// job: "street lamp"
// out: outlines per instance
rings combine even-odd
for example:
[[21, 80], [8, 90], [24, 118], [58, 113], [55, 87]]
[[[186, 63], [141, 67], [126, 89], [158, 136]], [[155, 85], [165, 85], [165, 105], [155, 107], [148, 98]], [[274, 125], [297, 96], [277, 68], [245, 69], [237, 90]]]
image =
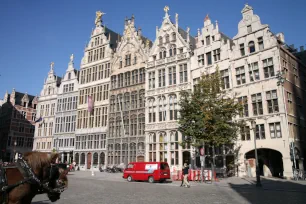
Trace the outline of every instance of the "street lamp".
[[262, 186], [260, 178], [260, 174], [258, 161], [258, 157], [256, 143], [256, 122], [255, 120], [251, 120], [251, 123], [254, 135], [254, 148], [255, 152], [256, 168], [256, 185], [257, 187], [261, 187]]

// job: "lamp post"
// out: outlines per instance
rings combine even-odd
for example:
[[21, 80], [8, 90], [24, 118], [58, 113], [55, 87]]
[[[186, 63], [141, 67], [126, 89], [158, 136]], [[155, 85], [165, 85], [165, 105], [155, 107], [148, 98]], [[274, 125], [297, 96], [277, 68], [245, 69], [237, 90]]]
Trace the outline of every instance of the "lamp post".
[[257, 187], [261, 187], [262, 186], [260, 178], [260, 174], [258, 161], [258, 157], [256, 143], [256, 122], [255, 120], [251, 120], [251, 123], [254, 135], [254, 148], [255, 152], [256, 168], [256, 185]]

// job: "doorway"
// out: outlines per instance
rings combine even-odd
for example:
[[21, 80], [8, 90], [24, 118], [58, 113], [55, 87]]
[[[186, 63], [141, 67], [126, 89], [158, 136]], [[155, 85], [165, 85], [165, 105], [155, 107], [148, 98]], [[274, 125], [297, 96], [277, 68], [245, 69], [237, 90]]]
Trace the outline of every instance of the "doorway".
[[183, 159], [182, 163], [184, 166], [184, 163], [188, 163], [186, 164], [189, 165], [191, 160], [190, 156], [190, 152], [189, 151], [185, 151], [184, 153], [183, 151]]

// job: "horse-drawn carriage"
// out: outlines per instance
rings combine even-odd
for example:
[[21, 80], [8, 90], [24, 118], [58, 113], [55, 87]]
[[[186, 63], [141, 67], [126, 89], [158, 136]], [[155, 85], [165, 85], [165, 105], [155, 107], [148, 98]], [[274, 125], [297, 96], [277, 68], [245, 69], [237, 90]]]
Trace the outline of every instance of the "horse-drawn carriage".
[[0, 164], [0, 204], [20, 203], [25, 204], [30, 204], [35, 195], [39, 194], [46, 193], [51, 202], [54, 202], [59, 199], [62, 192], [67, 188], [68, 184], [67, 174], [68, 172], [66, 164], [55, 164], [57, 157], [58, 159], [58, 154], [53, 154], [37, 152], [30, 152], [25, 154], [24, 154], [23, 158], [19, 158], [15, 163], [5, 166]]

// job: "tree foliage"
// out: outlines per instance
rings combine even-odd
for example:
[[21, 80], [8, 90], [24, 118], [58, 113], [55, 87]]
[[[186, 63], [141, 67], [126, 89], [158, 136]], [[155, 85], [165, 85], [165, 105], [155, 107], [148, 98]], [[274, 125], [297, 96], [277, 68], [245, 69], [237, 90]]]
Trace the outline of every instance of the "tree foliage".
[[181, 132], [187, 137], [183, 138], [182, 145], [186, 143], [190, 143], [195, 146], [199, 146], [204, 142], [208, 144], [217, 146], [225, 144], [231, 144], [237, 139], [239, 127], [243, 124], [240, 122], [233, 120], [239, 114], [242, 109], [242, 105], [235, 101], [235, 97], [230, 97], [228, 93], [222, 88], [222, 82], [218, 68], [215, 73], [208, 75], [203, 75], [196, 86], [193, 92], [186, 91], [182, 91], [179, 103], [180, 107], [179, 130]]

